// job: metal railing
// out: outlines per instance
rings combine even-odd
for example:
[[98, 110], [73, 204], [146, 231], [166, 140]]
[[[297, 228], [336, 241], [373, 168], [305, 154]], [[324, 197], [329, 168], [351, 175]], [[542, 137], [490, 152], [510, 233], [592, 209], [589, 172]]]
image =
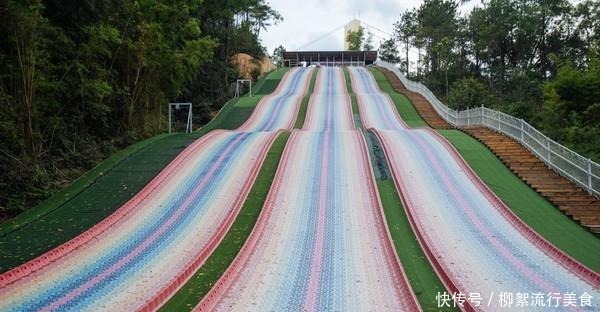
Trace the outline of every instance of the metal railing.
[[546, 136], [522, 119], [514, 117], [504, 113], [487, 108], [483, 106], [461, 111], [453, 110], [445, 105], [423, 84], [409, 80], [402, 74], [394, 64], [378, 61], [377, 65], [392, 71], [401, 81], [408, 90], [418, 93], [426, 98], [441, 117], [454, 126], [482, 125], [504, 134], [514, 139], [523, 145], [556, 172], [572, 181], [596, 197], [600, 199], [600, 165], [560, 144]]

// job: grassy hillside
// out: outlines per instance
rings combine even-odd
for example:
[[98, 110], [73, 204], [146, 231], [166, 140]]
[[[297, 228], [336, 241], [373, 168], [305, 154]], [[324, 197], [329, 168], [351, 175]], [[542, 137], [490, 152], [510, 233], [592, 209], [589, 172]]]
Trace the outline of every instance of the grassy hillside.
[[[211, 122], [192, 134], [163, 134], [135, 144], [110, 157], [70, 185], [39, 205], [16, 217], [0, 225], [0, 272], [3, 272], [56, 247], [81, 233], [108, 216], [128, 200], [144, 186], [188, 145], [209, 131], [216, 129], [234, 129], [241, 125], [252, 113], [259, 100], [265, 95], [274, 91], [286, 70], [282, 69], [271, 73], [257, 83], [254, 97], [244, 97], [228, 102], [221, 111]], [[241, 101], [245, 105], [237, 106]]]

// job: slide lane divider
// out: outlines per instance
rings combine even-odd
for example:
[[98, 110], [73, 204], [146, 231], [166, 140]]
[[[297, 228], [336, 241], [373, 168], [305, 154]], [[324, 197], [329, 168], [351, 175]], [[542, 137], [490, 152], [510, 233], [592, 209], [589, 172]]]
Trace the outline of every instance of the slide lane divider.
[[[281, 158], [272, 186], [258, 220], [248, 239], [232, 263], [210, 291], [194, 309], [194, 311], [206, 311], [213, 310], [218, 302], [232, 286], [243, 270], [245, 265], [249, 260], [257, 246], [266, 233], [269, 217], [276, 205], [276, 200], [284, 178], [287, 173], [284, 169], [288, 164], [302, 132], [295, 129], [291, 135]], [[421, 308], [404, 272], [399, 258], [392, 241], [388, 226], [384, 217], [383, 208], [376, 185], [373, 169], [370, 160], [365, 139], [359, 130], [350, 131], [355, 138], [360, 150], [362, 164], [366, 164], [362, 169], [366, 179], [371, 206], [378, 205], [374, 213], [375, 220], [379, 238], [382, 242], [384, 261], [390, 265], [391, 273], [390, 278], [396, 282], [392, 283], [407, 305], [406, 307], [411, 311], [421, 311]], [[308, 125], [312, 119], [312, 110], [307, 119]], [[348, 123], [353, 125], [351, 118]], [[320, 90], [318, 86], [317, 93]]]
[[[384, 240], [385, 256], [392, 260], [389, 262], [397, 264], [393, 268], [397, 280], [402, 280], [401, 285], [397, 285], [400, 289], [401, 293], [410, 293], [412, 298], [410, 307], [412, 311], [422, 311], [422, 309], [405, 272], [397, 250], [396, 250], [385, 214], [383, 205], [377, 184], [373, 164], [366, 139], [366, 131], [358, 128], [360, 140], [362, 147], [363, 158], [369, 166], [365, 166], [367, 172], [366, 176], [370, 177], [367, 182], [372, 194], [376, 195], [377, 206], [380, 208], [376, 211], [378, 223], [377, 228], [384, 232], [383, 236], [388, 238]], [[344, 68], [344, 78], [350, 80], [345, 82], [352, 94], [348, 94], [349, 100], [352, 104], [352, 96], [359, 97], [353, 92], [354, 88], [354, 79], [351, 79], [351, 72]], [[354, 120], [354, 116], [356, 115], [361, 125], [363, 124], [361, 119], [360, 110], [360, 103], [356, 98], [356, 105], [351, 105], [350, 109]], [[402, 119], [397, 115], [398, 121], [402, 123]]]
[[[299, 130], [295, 128], [291, 133], [283, 152], [271, 187], [257, 221], [254, 226], [248, 238], [240, 251], [224, 273], [217, 282], [192, 311], [209, 311], [213, 309], [218, 301], [230, 286], [241, 271], [243, 266], [251, 255], [254, 248], [264, 233], [264, 229], [268, 221], [267, 217], [273, 209], [274, 198], [277, 194], [282, 184], [281, 182], [284, 173], [282, 169], [286, 167], [289, 160], [290, 150], [293, 150], [293, 146], [297, 138]], [[315, 94], [319, 89], [319, 85], [316, 83], [317, 89], [311, 96], [310, 103]]]
[[209, 311], [213, 309], [218, 301], [231, 285], [241, 271], [243, 266], [247, 261], [258, 242], [264, 234], [264, 230], [268, 220], [268, 216], [273, 209], [274, 200], [282, 184], [281, 182], [284, 176], [284, 170], [281, 170], [286, 167], [290, 157], [289, 156], [297, 139], [297, 135], [300, 130], [294, 129], [291, 134], [285, 147], [272, 184], [271, 189], [268, 194], [263, 208], [260, 213], [258, 220], [246, 242], [240, 251], [226, 271], [208, 293], [192, 311]]
[[[459, 169], [464, 172], [469, 181], [482, 196], [505, 220], [510, 225], [534, 247], [547, 256], [558, 265], [564, 268], [594, 288], [598, 290], [598, 274], [568, 256], [551, 244], [546, 241], [515, 215], [475, 174], [456, 150], [446, 141], [438, 136], [436, 132], [430, 129], [413, 130], [405, 129], [387, 123], [387, 120], [375, 117], [374, 124], [368, 124], [381, 143], [386, 157], [391, 164], [399, 164], [404, 161], [392, 152], [393, 140], [385, 134], [385, 129], [397, 132], [414, 133], [419, 130], [429, 135], [433, 135], [433, 139], [445, 150], [449, 152], [451, 158]], [[451, 293], [458, 293], [462, 287], [458, 277], [454, 276], [447, 263], [443, 263], [443, 259], [436, 258], [444, 256], [435, 250], [436, 246], [430, 239], [422, 224], [418, 222], [415, 208], [411, 195], [407, 193], [410, 188], [400, 176], [397, 166], [390, 166], [394, 181], [400, 192], [401, 200], [405, 203], [404, 208], [413, 231], [416, 235], [421, 246], [429, 260], [433, 265], [436, 273]], [[368, 81], [361, 85], [367, 94], [374, 92], [373, 88], [369, 88]], [[380, 119], [384, 123], [384, 128], [379, 130], [373, 128]], [[476, 308], [466, 301], [463, 310], [472, 310]], [[371, 107], [373, 116], [383, 113]], [[371, 99], [379, 102], [376, 98]], [[377, 105], [383, 103], [372, 103]], [[426, 143], [421, 141], [421, 145]]]
[[[392, 160], [395, 158], [389, 150], [389, 148], [381, 135], [377, 129], [372, 128], [368, 131], [372, 131], [378, 139], [389, 164], [390, 164], [389, 168], [393, 179], [396, 185], [399, 190], [399, 194], [406, 214], [412, 229], [419, 243], [427, 258], [432, 265], [432, 267], [446, 288], [451, 293], [461, 293], [461, 288], [457, 285], [459, 285], [445, 270], [441, 263], [437, 259], [433, 251], [428, 244], [424, 236], [425, 235], [419, 224], [414, 219], [411, 207], [414, 206], [411, 200], [405, 196], [407, 189], [403, 181], [392, 164]], [[458, 306], [463, 311], [468, 312], [477, 311], [473, 305], [469, 301], [465, 301], [464, 306]]]
[[[237, 132], [231, 131], [216, 130], [204, 136], [185, 149], [139, 192], [130, 200], [105, 219], [71, 240], [39, 257], [0, 275], [0, 290], [9, 285], [41, 269], [71, 253], [105, 232], [121, 220], [125, 218], [139, 206], [147, 198], [170, 176], [181, 169], [181, 164], [197, 151], [202, 149], [206, 142], [224, 132]], [[206, 259], [225, 235], [233, 222], [258, 173], [268, 151], [274, 141], [281, 131], [277, 129], [269, 131], [272, 135], [259, 153], [260, 161], [251, 168], [249, 179], [242, 186], [244, 190], [233, 199], [233, 209], [225, 217], [223, 224], [219, 224], [215, 233], [211, 233], [208, 244], [202, 247], [196, 257], [187, 267], [163, 287], [141, 310], [153, 310], [171, 296], [192, 274]], [[293, 105], [296, 113], [298, 109], [298, 100], [286, 106]], [[288, 95], [288, 101], [295, 95], [288, 92], [281, 97]], [[303, 90], [306, 91], [308, 85], [305, 81]], [[298, 73], [294, 76], [304, 76], [305, 73]], [[295, 119], [295, 115], [290, 118], [292, 124]]]
[[190, 279], [197, 270], [204, 264], [207, 259], [218, 246], [231, 227], [243, 205], [244, 202], [247, 197], [266, 158], [266, 155], [276, 138], [282, 131], [278, 131], [271, 136], [267, 143], [261, 151], [258, 157], [258, 161], [251, 170], [250, 177], [243, 186], [243, 192], [237, 195], [234, 203], [234, 207], [220, 226], [218, 231], [213, 234], [208, 243], [187, 266], [186, 270], [179, 273], [170, 283], [166, 285], [149, 301], [137, 311], [154, 311], [159, 308]]
[[313, 95], [316, 82], [317, 75], [317, 71], [312, 71], [309, 86], [304, 96], [301, 101], [301, 103], [298, 110], [296, 119], [294, 123], [294, 128], [298, 129], [302, 128], [305, 122], [307, 112], [308, 108], [308, 104]]
[[[414, 218], [412, 211], [408, 208], [413, 206], [409, 198], [406, 197], [407, 188], [397, 172], [396, 168], [392, 164], [395, 158], [385, 143], [381, 134], [375, 126], [375, 121], [367, 120], [366, 126], [368, 131], [371, 131], [376, 137], [379, 142], [384, 154], [387, 159], [389, 169], [393, 180], [396, 186], [403, 208], [416, 239], [432, 267], [433, 271], [437, 274], [445, 288], [451, 293], [459, 293], [460, 289], [459, 284], [446, 272], [441, 264], [424, 238], [424, 232]], [[359, 85], [360, 80], [367, 84], [372, 81], [364, 77], [359, 70], [350, 70], [350, 76], [352, 79], [352, 84], [353, 90], [363, 90], [368, 86]], [[389, 124], [385, 126], [393, 130], [401, 130], [408, 127], [400, 116], [397, 110], [393, 109], [394, 120], [398, 122], [398, 126]], [[368, 108], [364, 107], [368, 101], [364, 92], [356, 93], [358, 100], [359, 109], [363, 115]], [[477, 310], [467, 301], [465, 301], [465, 306], [458, 306], [463, 311], [471, 312]], [[365, 93], [372, 94], [376, 97], [378, 92], [384, 94], [377, 85], [377, 88], [369, 91], [376, 93]]]
[[[267, 145], [261, 152], [260, 157], [260, 164], [253, 168], [251, 182], [245, 184], [245, 191], [243, 196], [238, 196], [236, 200], [236, 210], [235, 214], [229, 215], [226, 221], [226, 229], [220, 228], [217, 239], [214, 236], [210, 243], [210, 250], [206, 250], [199, 254], [197, 258], [189, 265], [187, 269], [178, 276], [173, 282], [178, 286], [166, 286], [150, 301], [138, 311], [154, 311], [158, 309], [163, 305], [188, 282], [206, 261], [209, 257], [219, 246], [235, 221], [247, 198], [266, 159], [266, 155], [279, 135], [280, 135], [288, 130], [279, 130], [272, 135]], [[295, 104], [295, 111], [294, 116], [285, 128], [288, 129], [296, 122], [301, 103], [300, 100], [305, 96], [310, 96], [308, 91], [315, 72], [310, 70], [311, 79], [308, 79], [301, 90]], [[286, 75], [272, 95], [269, 95], [263, 98], [257, 107], [257, 112], [264, 106], [268, 105], [268, 100], [272, 100], [280, 90], [285, 83], [289, 79], [289, 75]], [[257, 117], [252, 117], [239, 128], [246, 128], [256, 123]], [[251, 116], [256, 116], [259, 114], [254, 114]]]
[[[204, 263], [212, 253], [220, 244], [238, 215], [255, 181], [266, 158], [266, 155], [275, 140], [283, 131], [279, 129], [271, 135], [267, 144], [260, 153], [259, 159], [259, 164], [253, 167], [251, 173], [251, 177], [244, 185], [243, 192], [236, 197], [235, 204], [235, 213], [229, 214], [220, 228], [212, 237], [208, 245], [196, 257], [187, 267], [187, 269], [179, 274], [170, 284], [166, 285], [148, 302], [144, 306], [137, 310], [141, 312], [155, 311], [168, 301], [174, 294], [182, 288], [185, 284]], [[256, 112], [260, 112], [263, 108], [269, 104], [268, 101], [278, 97], [283, 97], [288, 94], [277, 95], [289, 79], [290, 75], [285, 75], [273, 94], [263, 98], [257, 106]], [[298, 97], [295, 93], [290, 96], [296, 96], [294, 112], [293, 116], [289, 122], [285, 127], [286, 130], [292, 127], [297, 117], [300, 106], [300, 99], [306, 94], [310, 84], [310, 78], [304, 84]], [[246, 129], [257, 123], [258, 113], [254, 113], [239, 129]], [[293, 79], [300, 79], [298, 73]], [[307, 75], [313, 75], [312, 70]]]
[[376, 184], [376, 180], [372, 165], [372, 161], [368, 152], [368, 146], [362, 130], [355, 130], [359, 132], [359, 140], [362, 147], [363, 161], [369, 165], [365, 167], [365, 173], [368, 178], [367, 182], [371, 191], [370, 193], [375, 195], [374, 200], [379, 209], [376, 209], [377, 228], [379, 229], [385, 239], [383, 239], [383, 243], [385, 250], [385, 254], [389, 262], [396, 264], [391, 266], [394, 273], [395, 279], [399, 282], [395, 284], [398, 288], [400, 293], [406, 294], [410, 294], [411, 301], [409, 304], [410, 311], [423, 311], [406, 275], [396, 249], [393, 243], [391, 234], [385, 216], [380, 194]]

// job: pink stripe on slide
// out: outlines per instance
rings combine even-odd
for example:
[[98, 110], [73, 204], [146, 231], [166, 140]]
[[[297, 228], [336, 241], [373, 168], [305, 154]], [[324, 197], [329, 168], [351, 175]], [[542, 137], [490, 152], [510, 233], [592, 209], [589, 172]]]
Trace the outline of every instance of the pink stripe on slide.
[[596, 288], [600, 288], [600, 274], [594, 271], [570, 256], [548, 241], [535, 231], [520, 218], [502, 201], [497, 196], [475, 173], [456, 149], [436, 132], [431, 129], [423, 129], [428, 132], [448, 150], [451, 155], [472, 182], [481, 192], [505, 218], [519, 230], [519, 232], [542, 251], [564, 267], [582, 279]]
[[32, 273], [37, 271], [58, 260], [87, 243], [120, 221], [149, 196], [170, 175], [179, 169], [179, 165], [183, 162], [195, 151], [202, 146], [205, 141], [223, 131], [217, 130], [206, 135], [192, 144], [178, 155], [174, 160], [130, 200], [112, 214], [81, 234], [56, 248], [34, 259], [0, 275], [0, 288], [3, 288], [12, 283], [22, 279]]
[[441, 177], [446, 189], [450, 191], [452, 196], [459, 204], [470, 220], [490, 243], [494, 246], [497, 251], [524, 275], [547, 292], [560, 292], [556, 288], [543, 280], [507, 249], [505, 245], [500, 242], [481, 221], [475, 214], [465, 200], [459, 193], [456, 187], [452, 182], [446, 170], [440, 166], [439, 162], [435, 161], [432, 149], [430, 145], [425, 143], [422, 138], [413, 131], [407, 132], [418, 144], [428, 157], [429, 163], [433, 165], [437, 176]]
[[242, 139], [239, 135], [224, 152], [219, 158], [216, 163], [210, 170], [198, 185], [196, 185], [193, 191], [176, 211], [158, 230], [148, 237], [139, 245], [124, 257], [114, 264], [79, 287], [72, 290], [64, 296], [43, 308], [42, 311], [52, 311], [67, 303], [102, 281], [125, 265], [140, 254], [150, 246], [172, 226], [192, 203], [196, 196], [201, 191], [214, 175], [220, 164], [222, 164], [226, 156], [236, 147], [236, 143]]

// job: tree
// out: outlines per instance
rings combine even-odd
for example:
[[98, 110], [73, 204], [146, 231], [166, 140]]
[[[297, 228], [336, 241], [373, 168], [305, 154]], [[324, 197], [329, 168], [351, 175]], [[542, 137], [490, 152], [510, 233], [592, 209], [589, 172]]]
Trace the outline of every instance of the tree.
[[[455, 13], [459, 1], [441, 0], [426, 0], [418, 8], [404, 12], [394, 26], [395, 37], [408, 52], [411, 45], [420, 50], [417, 64], [417, 78], [428, 85], [433, 92], [446, 96], [446, 101], [455, 108], [477, 105], [487, 101], [488, 106], [528, 120], [553, 137], [561, 139], [565, 144], [594, 157], [600, 154], [600, 148], [589, 148], [590, 144], [599, 147], [594, 136], [598, 137], [598, 106], [589, 91], [598, 87], [593, 84], [597, 77], [592, 69], [598, 61], [597, 50], [600, 45], [600, 3], [586, 0], [574, 5], [568, 0], [487, 0], [482, 2], [483, 6], [474, 8], [467, 16], [460, 17]], [[407, 70], [409, 62], [407, 53], [403, 68]], [[587, 144], [579, 138], [586, 138]], [[591, 120], [596, 120], [596, 124], [591, 124]]]
[[8, 1], [5, 16], [2, 20], [2, 33], [6, 34], [5, 53], [5, 58], [11, 62], [5, 67], [9, 74], [3, 82], [1, 89], [6, 99], [10, 99], [7, 108], [14, 110], [19, 121], [22, 138], [19, 143], [23, 158], [34, 159], [40, 156], [42, 147], [39, 137], [36, 133], [39, 127], [39, 115], [38, 100], [40, 85], [47, 79], [40, 70], [49, 65], [49, 55], [46, 50], [49, 44], [47, 37], [38, 39], [51, 30], [47, 22], [42, 16], [43, 8], [40, 0], [23, 2], [17, 1]]
[[425, 0], [422, 6], [417, 10], [416, 19], [418, 23], [417, 35], [425, 40], [429, 61], [429, 67], [434, 77], [437, 75], [440, 66], [439, 51], [437, 47], [442, 39], [446, 38], [453, 41], [456, 27], [457, 4], [453, 1], [447, 0]]
[[238, 75], [229, 58], [240, 51], [257, 58], [264, 56], [266, 52], [259, 39], [260, 31], [281, 20], [281, 16], [263, 0], [226, 1], [214, 0], [116, 0], [94, 1], [60, 0], [5, 0], [0, 7], [0, 83], [0, 100], [4, 108], [0, 111], [0, 181], [0, 220], [33, 205], [122, 147], [165, 130], [165, 104], [169, 101], [192, 101], [195, 106], [195, 125], [204, 122], [229, 99], [228, 88]]
[[348, 31], [346, 35], [346, 39], [348, 43], [348, 50], [351, 51], [359, 51], [362, 46], [364, 39], [364, 31], [363, 27], [359, 27], [358, 30], [354, 31]]
[[280, 45], [276, 48], [275, 48], [271, 56], [272, 61], [278, 66], [276, 67], [282, 67], [284, 66], [283, 61], [283, 53], [287, 50], [281, 45]]
[[600, 1], [585, 0], [577, 5], [574, 11], [574, 17], [578, 19], [575, 23], [575, 29], [574, 31], [580, 35], [583, 42], [600, 42]]
[[373, 42], [373, 34], [369, 31], [367, 31], [367, 34], [365, 39], [364, 37], [363, 50], [366, 51], [370, 51], [374, 49]]
[[556, 79], [545, 84], [544, 92], [545, 100], [542, 111], [538, 116], [539, 120], [537, 124], [543, 131], [567, 146], [579, 151], [596, 161], [600, 161], [600, 109], [600, 59], [597, 52], [592, 52], [590, 66], [587, 70], [578, 70], [568, 63], [560, 67]]
[[450, 38], [444, 37], [433, 47], [433, 51], [438, 55], [439, 59], [440, 67], [444, 74], [446, 96], [448, 96], [449, 88], [448, 70], [453, 57], [452, 49], [453, 47], [453, 42]]
[[448, 105], [454, 109], [460, 110], [477, 107], [483, 105], [488, 106], [493, 106], [492, 97], [484, 84], [475, 78], [464, 78], [454, 82], [447, 98]]
[[417, 29], [416, 16], [417, 14], [415, 8], [411, 11], [408, 10], [401, 14], [401, 19], [394, 24], [394, 33], [398, 41], [402, 42], [404, 44], [405, 54], [405, 60], [403, 61], [406, 74], [408, 74], [409, 70], [409, 54], [410, 46], [414, 39], [417, 33]]
[[389, 39], [383, 41], [380, 45], [378, 54], [380, 59], [383, 61], [391, 63], [399, 63], [401, 59], [400, 58], [398, 52], [396, 43], [394, 39], [393, 38], [389, 38]]

